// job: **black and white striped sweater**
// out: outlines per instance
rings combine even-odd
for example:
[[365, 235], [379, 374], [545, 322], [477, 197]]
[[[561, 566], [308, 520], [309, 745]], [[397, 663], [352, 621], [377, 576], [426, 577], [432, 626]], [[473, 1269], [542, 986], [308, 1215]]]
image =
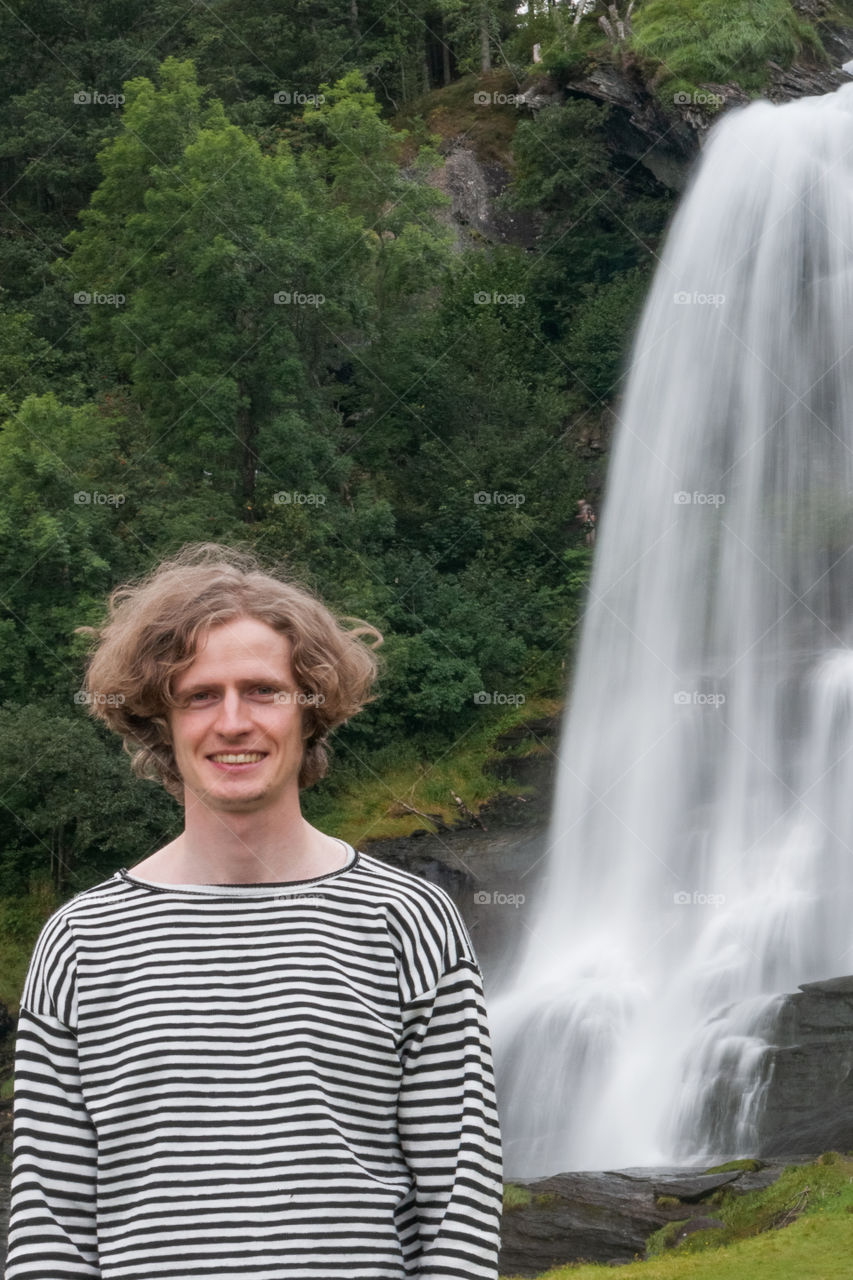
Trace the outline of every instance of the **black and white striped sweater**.
[[236, 1276], [265, 1280], [405, 1280], [496, 1280], [501, 1202], [501, 1147], [481, 975], [468, 933], [453, 902], [441, 888], [350, 848], [346, 867], [313, 880], [259, 885], [158, 885], [123, 870], [71, 899], [49, 918], [35, 946], [22, 998], [16, 1054], [12, 1203], [6, 1280], [219, 1280]]

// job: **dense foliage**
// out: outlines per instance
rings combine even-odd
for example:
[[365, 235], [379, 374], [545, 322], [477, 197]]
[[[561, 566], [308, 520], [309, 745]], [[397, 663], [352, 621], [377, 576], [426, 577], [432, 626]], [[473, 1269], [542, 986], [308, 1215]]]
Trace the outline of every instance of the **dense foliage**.
[[[107, 591], [188, 541], [212, 538], [248, 546], [299, 574], [341, 612], [367, 618], [387, 634], [380, 700], [341, 731], [337, 772], [305, 801], [316, 809], [348, 779], [373, 776], [397, 749], [429, 761], [453, 751], [497, 709], [474, 698], [480, 691], [560, 697], [589, 569], [575, 507], [601, 473], [577, 447], [578, 429], [616, 396], [628, 345], [672, 202], [647, 171], [614, 148], [606, 109], [572, 98], [520, 121], [506, 162], [514, 175], [505, 203], [533, 215], [540, 232], [534, 248], [457, 248], [433, 174], [439, 158], [424, 117], [448, 83], [498, 65], [512, 88], [540, 42], [551, 65], [569, 68], [577, 56], [617, 57], [597, 24], [598, 0], [575, 28], [571, 9], [536, 4], [521, 18], [509, 3], [331, 4], [324, 0], [202, 4], [12, 0], [0, 10], [0, 172], [5, 192], [0, 236], [0, 643], [0, 801], [6, 821], [0, 848], [0, 899], [49, 882], [60, 895], [142, 857], [175, 833], [180, 814], [162, 790], [131, 780], [126, 758], [76, 701], [86, 648], [73, 627], [101, 620]], [[638, 39], [682, 76], [697, 75], [694, 16], [672, 49], [664, 0], [646, 0], [634, 18]], [[716, 37], [701, 46], [721, 77], [728, 45]], [[484, 133], [472, 96], [460, 133]], [[793, 48], [801, 28], [786, 19], [776, 33]], [[729, 34], [733, 70], [741, 46]]]

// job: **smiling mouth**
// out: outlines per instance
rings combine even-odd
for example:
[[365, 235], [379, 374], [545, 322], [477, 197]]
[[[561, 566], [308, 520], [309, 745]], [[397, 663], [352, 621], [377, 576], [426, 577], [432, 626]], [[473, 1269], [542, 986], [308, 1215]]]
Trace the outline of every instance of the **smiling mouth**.
[[252, 767], [266, 758], [267, 753], [253, 752], [222, 752], [211, 755], [208, 759], [217, 766], [232, 769], [243, 769]]

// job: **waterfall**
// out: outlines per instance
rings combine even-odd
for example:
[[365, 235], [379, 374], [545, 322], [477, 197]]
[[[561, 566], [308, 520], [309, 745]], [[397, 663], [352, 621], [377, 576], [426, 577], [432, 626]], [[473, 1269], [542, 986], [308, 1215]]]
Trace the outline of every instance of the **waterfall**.
[[560, 741], [557, 786], [546, 855], [522, 950], [490, 1006], [508, 1174], [525, 1178], [567, 1170], [697, 1162], [748, 1154], [767, 1081], [767, 1051], [779, 998], [802, 983], [853, 972], [853, 107], [852, 83], [832, 94], [774, 106], [762, 100], [728, 113], [714, 125], [673, 220], [636, 335], [614, 443], [588, 601]]

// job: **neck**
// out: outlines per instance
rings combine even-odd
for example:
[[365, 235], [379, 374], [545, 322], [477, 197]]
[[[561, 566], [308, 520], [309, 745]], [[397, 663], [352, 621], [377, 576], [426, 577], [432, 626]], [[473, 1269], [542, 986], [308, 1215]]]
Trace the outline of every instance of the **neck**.
[[232, 812], [209, 808], [195, 796], [187, 794], [184, 832], [161, 852], [170, 878], [175, 883], [257, 883], [307, 879], [339, 869], [345, 863], [346, 853], [340, 843], [311, 826], [302, 816], [298, 801], [250, 812]]

